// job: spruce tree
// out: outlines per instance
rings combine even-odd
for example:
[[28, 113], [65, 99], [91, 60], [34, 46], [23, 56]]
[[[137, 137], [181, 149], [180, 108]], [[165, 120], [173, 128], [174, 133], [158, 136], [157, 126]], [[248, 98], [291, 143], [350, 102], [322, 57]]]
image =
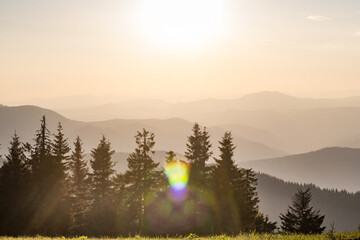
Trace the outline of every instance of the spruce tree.
[[168, 151], [170, 152], [166, 152], [166, 162], [167, 164], [178, 161], [176, 159], [176, 154], [172, 151]]
[[31, 154], [30, 163], [33, 180], [38, 184], [43, 184], [43, 173], [47, 171], [52, 161], [51, 150], [51, 146], [50, 133], [47, 127], [45, 114], [41, 120], [41, 128], [37, 131], [35, 139], [35, 145], [31, 149]]
[[268, 216], [266, 214], [266, 217], [263, 213], [259, 212], [255, 219], [255, 231], [258, 233], [274, 233], [274, 232], [277, 228], [277, 224], [276, 222], [272, 222], [270, 221]]
[[24, 149], [20, 141], [16, 131], [10, 143], [9, 152], [6, 156], [6, 160], [0, 169], [0, 235], [14, 236], [24, 234], [23, 230], [27, 224], [28, 219], [27, 212], [28, 214], [27, 203], [27, 199], [29, 183], [29, 170], [26, 162], [27, 159], [24, 153]]
[[146, 207], [145, 203], [146, 199], [152, 192], [157, 185], [159, 178], [159, 174], [156, 170], [159, 164], [154, 162], [151, 155], [154, 154], [153, 148], [155, 144], [154, 137], [156, 136], [143, 128], [142, 132], [138, 131], [135, 137], [137, 146], [134, 152], [130, 154], [127, 160], [128, 162], [128, 169], [124, 175], [127, 186], [127, 191], [130, 195], [127, 207], [129, 211], [129, 219], [131, 222], [131, 230], [137, 232], [144, 232], [145, 223]]
[[242, 183], [239, 190], [237, 191], [239, 202], [238, 200], [239, 208], [240, 212], [241, 230], [247, 232], [254, 231], [256, 227], [255, 223], [259, 210], [258, 206], [259, 200], [258, 195], [256, 190], [257, 184], [257, 180], [255, 172], [251, 169], [246, 169], [240, 168], [239, 173], [242, 177]]
[[78, 135], [74, 144], [74, 152], [73, 150], [69, 162], [69, 168], [70, 172], [69, 177], [69, 183], [71, 204], [72, 212], [72, 226], [71, 230], [73, 234], [85, 234], [84, 230], [85, 216], [89, 209], [90, 191], [89, 180], [88, 176], [89, 174], [86, 162], [84, 159], [84, 152], [82, 148], [82, 144], [81, 140]]
[[210, 137], [205, 127], [201, 130], [199, 124], [195, 123], [192, 129], [193, 133], [192, 135], [188, 137], [188, 143], [186, 144], [187, 150], [185, 153], [185, 157], [186, 157], [190, 166], [189, 184], [189, 197], [187, 201], [191, 207], [192, 214], [187, 221], [193, 222], [193, 229], [190, 231], [200, 234], [206, 234], [206, 232], [211, 232], [213, 228], [213, 214], [212, 203], [208, 200], [210, 200], [208, 193], [210, 193], [210, 168], [206, 164], [209, 158], [213, 154], [210, 150], [211, 144], [209, 140]]
[[65, 137], [63, 133], [63, 129], [61, 124], [59, 121], [57, 129], [57, 134], [54, 135], [55, 138], [52, 144], [52, 154], [57, 165], [57, 168], [59, 176], [58, 177], [64, 181], [65, 181], [66, 166], [69, 159], [68, 153], [70, 152], [70, 148]]
[[226, 233], [235, 234], [240, 232], [240, 222], [239, 211], [237, 203], [239, 199], [235, 199], [242, 183], [241, 180], [241, 176], [237, 167], [233, 159], [235, 146], [234, 146], [232, 137], [231, 132], [225, 132], [221, 142], [219, 142], [220, 146], [219, 145], [220, 154], [219, 158], [215, 158], [216, 164], [213, 171], [213, 175], [214, 187], [218, 201], [218, 217], [216, 229], [217, 233]]
[[[55, 220], [58, 224], [67, 225], [66, 230], [67, 232], [70, 228], [69, 221], [71, 217], [71, 206], [69, 200], [69, 191], [67, 181], [67, 164], [68, 164], [70, 148], [68, 144], [67, 139], [64, 134], [62, 126], [59, 121], [56, 134], [54, 134], [54, 139], [51, 144], [52, 157], [53, 165], [54, 163], [53, 176], [55, 177], [54, 184], [53, 188], [56, 188], [59, 202], [56, 215]], [[57, 217], [62, 215], [62, 219]]]
[[61, 232], [66, 233], [69, 221], [69, 214], [67, 204], [64, 198], [64, 182], [63, 163], [58, 162], [55, 158], [52, 151], [52, 146], [50, 138], [50, 133], [47, 127], [45, 115], [41, 120], [41, 126], [36, 135], [35, 141], [35, 145], [32, 147], [30, 160], [31, 172], [31, 193], [30, 198], [32, 209], [31, 223], [29, 225], [29, 229], [30, 233], [49, 235], [56, 235]]
[[91, 158], [90, 163], [92, 168], [91, 179], [91, 188], [92, 200], [93, 202], [89, 214], [88, 231], [92, 234], [106, 236], [113, 235], [114, 233], [115, 214], [112, 201], [113, 193], [113, 186], [112, 177], [115, 171], [113, 168], [115, 164], [111, 159], [115, 151], [111, 150], [111, 143], [103, 136], [98, 146], [91, 151]]
[[197, 184], [201, 186], [206, 186], [207, 182], [206, 179], [208, 175], [209, 169], [206, 165], [206, 163], [209, 159], [212, 154], [210, 150], [211, 144], [209, 139], [210, 137], [205, 127], [201, 130], [199, 123], [195, 123], [192, 130], [193, 134], [188, 137], [188, 143], [186, 144], [187, 150], [185, 153], [185, 156], [190, 164], [191, 165], [190, 184]]
[[310, 188], [308, 188], [304, 191], [298, 188], [298, 192], [293, 196], [292, 201], [292, 206], [290, 206], [286, 213], [280, 215], [281, 223], [281, 230], [286, 233], [316, 234], [321, 234], [326, 228], [321, 226], [323, 223], [325, 216], [320, 214], [320, 210], [313, 210], [313, 207], [310, 207], [311, 197], [312, 199]]

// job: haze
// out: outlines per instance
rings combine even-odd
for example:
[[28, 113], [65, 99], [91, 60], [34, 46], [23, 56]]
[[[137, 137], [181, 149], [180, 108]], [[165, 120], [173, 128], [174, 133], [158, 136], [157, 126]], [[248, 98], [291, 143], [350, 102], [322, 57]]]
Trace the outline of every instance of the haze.
[[149, 0], [119, 1], [50, 1], [42, 0], [28, 1], [22, 0], [0, 2], [0, 102], [11, 103], [36, 98], [48, 98], [73, 95], [119, 96], [123, 100], [138, 98], [155, 98], [170, 101], [179, 101], [206, 98], [235, 98], [247, 93], [268, 90], [273, 90], [311, 97], [327, 96], [352, 89], [360, 89], [360, 24], [360, 2], [355, 0], [329, 0], [219, 1], [214, 0], [180, 1]]

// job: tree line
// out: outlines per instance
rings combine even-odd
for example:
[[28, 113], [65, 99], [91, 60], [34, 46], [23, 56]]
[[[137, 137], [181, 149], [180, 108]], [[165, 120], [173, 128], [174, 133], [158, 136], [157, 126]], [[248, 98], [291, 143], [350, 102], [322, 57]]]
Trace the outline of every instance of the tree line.
[[[235, 147], [231, 133], [227, 131], [219, 142], [220, 155], [214, 158], [216, 164], [207, 164], [212, 155], [210, 137], [207, 129], [195, 123], [186, 145], [185, 159], [179, 160], [173, 151], [167, 152], [167, 163], [179, 162], [189, 169], [188, 184], [181, 200], [174, 198], [164, 170], [151, 158], [154, 153], [155, 134], [145, 129], [137, 132], [135, 137], [136, 147], [127, 159], [128, 167], [126, 173], [116, 173], [112, 159], [114, 152], [108, 139], [104, 135], [96, 147], [91, 150], [91, 158], [89, 163], [85, 158], [81, 137], [77, 137], [71, 149], [60, 122], [55, 134], [51, 134], [47, 127], [45, 115], [42, 117], [40, 129], [36, 132], [33, 144], [21, 142], [16, 132], [10, 142], [9, 152], [3, 165], [0, 169], [0, 235], [16, 236], [20, 235], [73, 236], [79, 235], [96, 236], [125, 236], [139, 234], [151, 236], [168, 235], [185, 235], [191, 233], [202, 235], [224, 234], [235, 235], [241, 232], [273, 232], [277, 229], [276, 222], [272, 222], [258, 210], [259, 199], [256, 190], [257, 181], [255, 173], [250, 169], [239, 168], [234, 162], [234, 153]], [[324, 231], [322, 224], [324, 217], [310, 207], [311, 194], [309, 190], [300, 191], [293, 197], [293, 204], [286, 213], [281, 215], [281, 231], [286, 232], [309, 233], [320, 233]]]

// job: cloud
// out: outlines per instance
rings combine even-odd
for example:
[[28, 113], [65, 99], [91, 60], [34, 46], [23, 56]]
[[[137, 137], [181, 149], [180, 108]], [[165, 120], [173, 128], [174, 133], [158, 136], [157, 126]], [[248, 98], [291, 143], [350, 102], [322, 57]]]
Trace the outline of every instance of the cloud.
[[314, 21], [324, 21], [331, 20], [331, 18], [327, 16], [317, 15], [310, 15], [306, 17], [306, 19]]
[[360, 36], [360, 31], [356, 32], [355, 31], [355, 35]]

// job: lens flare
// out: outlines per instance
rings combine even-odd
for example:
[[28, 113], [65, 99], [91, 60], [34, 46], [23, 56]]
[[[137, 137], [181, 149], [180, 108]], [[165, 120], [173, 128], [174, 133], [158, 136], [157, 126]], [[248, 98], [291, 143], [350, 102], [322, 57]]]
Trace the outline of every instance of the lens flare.
[[188, 181], [189, 175], [189, 169], [186, 163], [178, 162], [171, 162], [166, 165], [165, 169], [165, 173], [169, 181], [169, 182], [173, 196], [176, 201], [180, 201], [183, 200], [186, 194], [186, 189]]

